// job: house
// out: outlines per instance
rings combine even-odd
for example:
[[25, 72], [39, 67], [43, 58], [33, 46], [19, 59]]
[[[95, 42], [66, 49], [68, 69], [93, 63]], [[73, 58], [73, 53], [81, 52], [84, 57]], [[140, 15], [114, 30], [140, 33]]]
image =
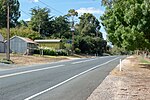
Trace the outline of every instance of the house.
[[62, 40], [60, 39], [51, 39], [47, 40], [33, 40], [38, 43], [40, 47], [48, 47], [56, 49], [62, 49], [63, 45]]
[[10, 50], [15, 53], [27, 54], [31, 54], [35, 51], [34, 50], [38, 48], [38, 44], [32, 40], [31, 39], [18, 36], [15, 36], [11, 38], [10, 41]]
[[0, 53], [4, 53], [5, 51], [5, 45], [3, 36], [0, 34]]

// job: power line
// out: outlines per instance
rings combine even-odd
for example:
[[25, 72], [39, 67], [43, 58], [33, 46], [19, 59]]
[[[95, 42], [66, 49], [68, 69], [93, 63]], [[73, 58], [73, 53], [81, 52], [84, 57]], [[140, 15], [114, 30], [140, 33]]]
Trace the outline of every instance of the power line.
[[[50, 6], [44, 2], [40, 0], [39, 1], [39, 2], [47, 6], [55, 11], [60, 14], [64, 14], [62, 12]], [[28, 16], [31, 17], [32, 17], [30, 14], [21, 9], [19, 10]], [[37, 3], [33, 2], [31, 3], [33, 3], [39, 7], [39, 5]]]
[[21, 12], [22, 12], [28, 16], [31, 17], [31, 15], [21, 9], [20, 8]]
[[[32, 2], [34, 4], [38, 7], [40, 7], [40, 5], [36, 4], [38, 3]], [[54, 14], [53, 16], [55, 16]], [[44, 3], [44, 5], [45, 5], [45, 4]], [[47, 6], [47, 5], [46, 4], [46, 6]]]
[[52, 7], [40, 0], [39, 1], [39, 2], [47, 6], [52, 9], [61, 14], [64, 14], [62, 12]]

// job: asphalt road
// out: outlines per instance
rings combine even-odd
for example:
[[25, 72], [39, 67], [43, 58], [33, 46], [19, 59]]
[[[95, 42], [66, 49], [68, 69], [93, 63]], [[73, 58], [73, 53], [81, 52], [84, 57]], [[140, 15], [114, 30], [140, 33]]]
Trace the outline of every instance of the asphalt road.
[[86, 100], [87, 98], [92, 92], [103, 80], [115, 66], [119, 64], [119, 60], [125, 58], [125, 56], [108, 56], [106, 57], [102, 57], [83, 59], [73, 60], [71, 61], [59, 62], [47, 64], [36, 65], [27, 67], [20, 68], [0, 71], [0, 100]]

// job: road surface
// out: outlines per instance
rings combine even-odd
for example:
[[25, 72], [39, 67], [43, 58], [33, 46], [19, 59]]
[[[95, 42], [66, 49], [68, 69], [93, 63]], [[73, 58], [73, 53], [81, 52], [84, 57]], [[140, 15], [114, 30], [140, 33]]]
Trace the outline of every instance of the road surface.
[[18, 68], [8, 70], [4, 70], [0, 71], [0, 100], [86, 100], [87, 98], [93, 91], [103, 80], [116, 65], [119, 64], [119, 60], [125, 58], [125, 56], [109, 56], [105, 57], [101, 57], [81, 59], [69, 61], [61, 62], [57, 62], [48, 64], [44, 64], [36, 65], [28, 67]]

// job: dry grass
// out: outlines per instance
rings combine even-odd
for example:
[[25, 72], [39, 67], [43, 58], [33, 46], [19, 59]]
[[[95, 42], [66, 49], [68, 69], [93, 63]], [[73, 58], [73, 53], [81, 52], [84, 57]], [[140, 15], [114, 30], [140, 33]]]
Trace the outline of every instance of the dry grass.
[[[38, 64], [47, 63], [63, 60], [68, 60], [68, 58], [64, 56], [47, 56], [33, 55], [28, 55], [30, 56], [24, 55], [16, 54], [12, 54], [11, 53], [10, 58], [14, 63], [14, 64], [21, 65], [27, 65]], [[2, 59], [7, 58], [5, 56], [7, 55], [4, 54], [0, 54], [0, 59]]]
[[65, 57], [56, 57], [48, 56], [50, 57], [46, 56], [28, 56], [22, 55], [24, 56], [11, 56], [11, 60], [16, 64], [23, 65], [28, 65], [35, 64], [48, 63], [62, 60], [67, 60], [67, 58]]

